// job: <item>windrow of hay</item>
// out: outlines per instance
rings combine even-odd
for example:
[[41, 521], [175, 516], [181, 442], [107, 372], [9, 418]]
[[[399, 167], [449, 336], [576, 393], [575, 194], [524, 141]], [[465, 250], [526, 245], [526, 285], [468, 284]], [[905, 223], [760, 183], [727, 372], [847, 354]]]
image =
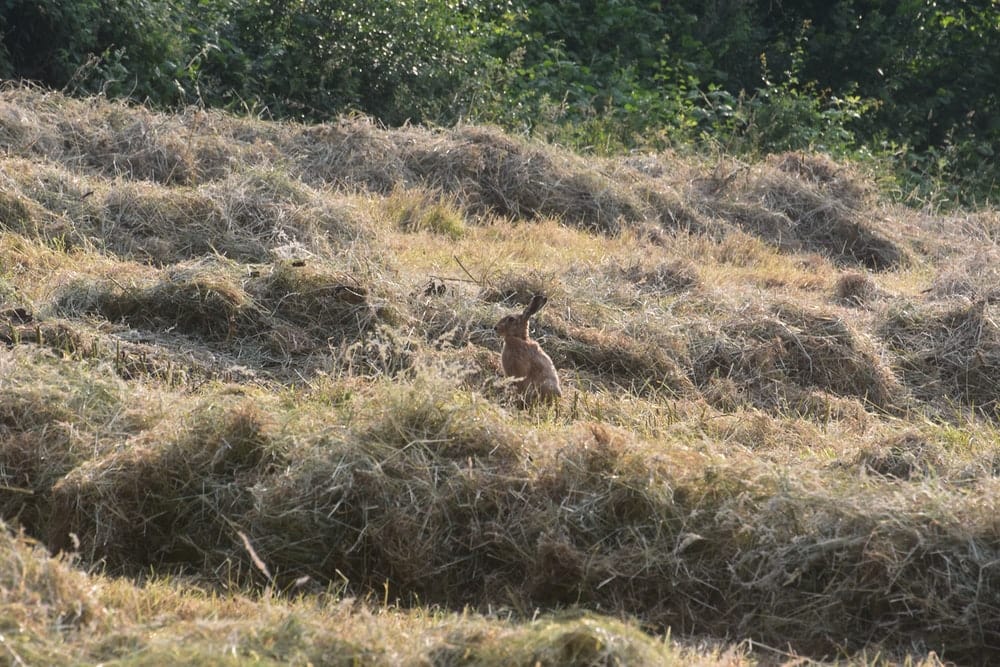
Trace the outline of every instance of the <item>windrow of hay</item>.
[[646, 266], [642, 263], [637, 263], [621, 269], [624, 276], [640, 291], [657, 295], [678, 293], [696, 287], [701, 283], [697, 268], [693, 263], [688, 260], [675, 259], [668, 261], [660, 261], [650, 266]]
[[[39, 610], [15, 606], [0, 636], [0, 656], [28, 664], [222, 661], [435, 663], [574, 662], [662, 664], [662, 651], [630, 630], [756, 642], [831, 660], [866, 651], [943, 651], [949, 660], [983, 663], [1000, 655], [997, 508], [1000, 341], [995, 306], [996, 213], [948, 217], [903, 210], [876, 198], [853, 167], [795, 152], [754, 164], [671, 153], [595, 159], [486, 128], [386, 128], [357, 115], [310, 127], [194, 110], [176, 114], [13, 87], [0, 95], [0, 373], [0, 517], [66, 554], [65, 567], [120, 576], [85, 575], [98, 602], [77, 619], [58, 594], [34, 594]], [[509, 399], [493, 325], [540, 293], [550, 296], [531, 329], [558, 366], [565, 394], [556, 405], [526, 409]], [[172, 617], [163, 579], [198, 582], [202, 601], [185, 599]], [[449, 618], [456, 630], [393, 625], [420, 618]], [[361, 621], [372, 603], [381, 607], [360, 638], [339, 631]], [[0, 565], [0, 596], [9, 596], [7, 576], [21, 564]], [[107, 582], [126, 603], [122, 613], [104, 597]], [[594, 611], [636, 618], [624, 628]], [[131, 580], [151, 580], [151, 600]], [[370, 639], [372, 633], [390, 636], [393, 649]], [[312, 621], [329, 604], [342, 610]]]
[[367, 288], [348, 275], [324, 265], [314, 265], [303, 260], [285, 261], [254, 269], [218, 258], [171, 266], [143, 280], [123, 284], [115, 279], [92, 280], [86, 279], [66, 285], [56, 300], [56, 311], [68, 317], [90, 314], [139, 330], [186, 336], [232, 352], [237, 361], [265, 371], [286, 365], [291, 358], [351, 345], [376, 330], [381, 322], [393, 322], [394, 312], [374, 299]]
[[965, 302], [923, 306], [912, 304], [902, 304], [888, 311], [879, 326], [879, 334], [895, 353], [895, 362], [902, 377], [915, 394], [942, 412], [947, 412], [947, 406], [940, 406], [936, 402], [942, 395], [958, 404], [996, 418], [1000, 404], [1000, 330], [996, 305], [986, 300], [979, 300], [971, 303]]
[[639, 340], [622, 332], [608, 332], [592, 326], [579, 326], [557, 321], [551, 327], [553, 335], [546, 340], [546, 347], [560, 368], [576, 370], [607, 384], [613, 389], [640, 393], [661, 392], [675, 396], [691, 396], [695, 388], [677, 357], [684, 361], [683, 347], [678, 341], [662, 340]]
[[933, 298], [944, 300], [959, 297], [976, 300], [1000, 301], [1000, 245], [984, 245], [975, 247], [950, 260], [944, 270], [939, 273], [926, 291]]
[[[273, 444], [267, 415], [257, 403], [236, 397], [224, 402], [217, 399], [155, 428], [145, 431], [104, 456], [91, 459], [64, 476], [52, 489], [54, 508], [48, 542], [53, 549], [78, 551], [91, 561], [103, 560], [112, 570], [130, 570], [140, 563], [179, 563], [201, 567], [202, 554], [234, 543], [235, 529], [226, 519], [246, 513], [250, 499], [245, 488], [262, 478], [262, 473], [282, 465], [282, 451]], [[77, 545], [71, 541], [70, 533], [77, 535]]]
[[456, 607], [504, 604], [529, 616], [534, 609], [578, 605], [639, 615], [646, 623], [688, 632], [751, 637], [819, 655], [859, 649], [871, 641], [897, 648], [917, 639], [947, 648], [952, 659], [976, 656], [999, 640], [1000, 615], [991, 601], [1000, 590], [997, 543], [995, 480], [980, 480], [978, 493], [965, 493], [928, 478], [916, 490], [802, 473], [793, 480], [771, 464], [717, 460], [675, 442], [644, 443], [601, 424], [581, 424], [544, 435], [507, 424], [498, 409], [462, 394], [426, 370], [402, 387], [386, 384], [353, 406], [364, 406], [354, 429], [329, 425], [328, 413], [302, 404], [291, 419], [242, 397], [209, 401], [70, 471], [51, 490], [55, 506], [53, 543], [69, 549], [68, 534], [79, 536], [81, 556], [121, 572], [161, 569], [218, 573], [230, 582], [251, 577], [285, 589], [303, 581], [344, 586], [354, 592]]
[[[62, 359], [46, 349], [25, 345], [9, 349], [0, 346], [0, 515], [7, 521], [16, 521], [34, 535], [42, 535], [51, 517], [51, 488], [62, 476], [84, 461], [105, 443], [139, 427], [126, 412], [127, 391], [124, 384], [92, 363]], [[154, 405], [147, 405], [147, 419], [155, 419]]]
[[26, 157], [45, 158], [77, 167], [83, 164], [105, 176], [176, 186], [192, 186], [228, 176], [239, 166], [286, 163], [289, 171], [311, 182], [388, 192], [399, 186], [438, 189], [449, 193], [472, 212], [509, 217], [558, 217], [573, 225], [606, 232], [618, 230], [623, 221], [645, 218], [650, 208], [629, 184], [600, 172], [580, 158], [508, 137], [498, 130], [470, 127], [438, 132], [415, 128], [385, 129], [362, 117], [346, 117], [328, 125], [296, 130], [194, 110], [182, 116], [161, 114], [121, 104], [91, 104], [40, 91], [14, 88], [0, 92], [0, 139], [9, 152]]
[[57, 319], [37, 319], [24, 308], [13, 310], [28, 315], [26, 321], [19, 321], [9, 315], [13, 311], [0, 311], [0, 342], [9, 346], [35, 346], [49, 349], [66, 359], [106, 361], [118, 377], [126, 380], [145, 379], [171, 386], [200, 383], [211, 380], [252, 383], [258, 380], [253, 370], [238, 364], [223, 354], [209, 352], [195, 345], [182, 345], [178, 340], [155, 334], [142, 335], [135, 332], [122, 332], [112, 325]]
[[[756, 169], [739, 169], [710, 189], [696, 187], [697, 179], [684, 164], [675, 165], [690, 182], [686, 185], [666, 176], [669, 166], [656, 157], [657, 169], [636, 168], [636, 159], [587, 159], [550, 146], [513, 138], [497, 129], [471, 126], [434, 130], [412, 127], [386, 129], [359, 115], [312, 127], [283, 126], [200, 111], [171, 116], [121, 104], [89, 103], [29, 89], [9, 89], [0, 93], [2, 139], [11, 154], [58, 162], [72, 169], [89, 164], [101, 175], [168, 186], [201, 186], [218, 181], [230, 181], [246, 170], [277, 170], [317, 187], [358, 189], [385, 195], [403, 188], [440, 192], [473, 215], [521, 219], [555, 218], [575, 227], [611, 234], [630, 226], [650, 231], [652, 241], [663, 243], [662, 228], [721, 235], [734, 226], [754, 233], [780, 248], [822, 251], [842, 262], [880, 270], [906, 263], [909, 251], [887, 229], [875, 228], [871, 194], [855, 174], [823, 157], [787, 152]], [[197, 196], [212, 199], [214, 206], [199, 205], [210, 220], [224, 219], [230, 233], [264, 223], [274, 230], [301, 230], [304, 220], [265, 221], [253, 214], [249, 222], [227, 207], [225, 199], [199, 187]], [[307, 217], [324, 216], [323, 212], [307, 211]], [[237, 244], [235, 252], [249, 253]], [[219, 223], [206, 224], [206, 232]]]
[[835, 294], [838, 300], [845, 305], [857, 307], [867, 307], [874, 301], [884, 294], [869, 274], [858, 271], [848, 271], [843, 273], [838, 277], [835, 288]]
[[175, 115], [153, 112], [143, 107], [99, 99], [75, 100], [60, 94], [22, 86], [7, 86], [0, 93], [0, 144], [7, 154], [50, 160], [107, 177], [149, 181], [167, 185], [192, 185], [224, 177], [237, 168], [272, 163], [280, 158], [280, 125], [237, 119], [220, 113], [197, 110]]
[[792, 153], [777, 156], [765, 165], [751, 170], [745, 178], [738, 178], [706, 200], [706, 204], [739, 227], [779, 247], [790, 251], [807, 250], [822, 252], [844, 264], [861, 266], [873, 270], [887, 270], [908, 262], [908, 253], [903, 244], [875, 226], [876, 218], [866, 211], [871, 205], [871, 198], [857, 179], [827, 159]]
[[410, 128], [391, 130], [376, 128], [365, 118], [347, 118], [302, 134], [293, 152], [302, 155], [303, 177], [387, 193], [399, 186], [420, 186], [447, 192], [473, 213], [512, 218], [557, 217], [567, 224], [606, 233], [617, 231], [623, 222], [646, 218], [650, 207], [628, 186], [566, 152], [559, 152], [513, 138], [495, 129], [469, 126], [435, 132]]
[[[32, 633], [39, 628], [55, 626], [68, 633], [88, 626], [103, 611], [92, 589], [92, 583], [84, 573], [73, 570], [66, 563], [50, 558], [41, 545], [21, 535], [15, 535], [7, 523], [0, 520], [0, 599], [5, 627], [2, 643], [5, 657], [9, 655], [8, 638], [12, 629], [15, 636], [27, 630]], [[16, 660], [7, 664], [18, 664]]]
[[66, 248], [87, 244], [93, 238], [83, 221], [99, 218], [92, 197], [94, 183], [55, 165], [8, 157], [0, 163], [0, 225], [3, 229], [31, 238], [40, 239], [50, 243], [56, 242]]
[[709, 397], [716, 395], [710, 388], [723, 380], [737, 394], [721, 399], [723, 404], [747, 402], [762, 408], [778, 408], [797, 402], [804, 390], [819, 389], [836, 395], [855, 398], [884, 409], [903, 407], [907, 400], [907, 391], [893, 374], [874, 341], [837, 316], [788, 304], [774, 306], [767, 313], [750, 308], [714, 330], [694, 335], [691, 345], [693, 379], [700, 387], [707, 388]]
[[82, 246], [102, 249], [120, 256], [161, 265], [217, 253], [238, 261], [261, 262], [289, 253], [330, 256], [341, 246], [371, 235], [371, 225], [364, 225], [364, 215], [348, 196], [316, 190], [272, 167], [231, 174], [227, 178], [196, 187], [165, 187], [157, 183], [119, 179], [110, 182], [92, 178], [81, 178], [70, 171], [47, 162], [11, 160], [0, 166], [0, 225], [30, 238], [59, 242], [62, 247]]
[[68, 558], [52, 558], [36, 543], [0, 522], [0, 599], [6, 624], [0, 645], [9, 664], [101, 664], [112, 662], [149, 665], [182, 664], [241, 665], [251, 663], [294, 665], [374, 665], [425, 664], [526, 665], [545, 664], [628, 665], [652, 667], [691, 665], [736, 667], [753, 664], [744, 649], [715, 646], [688, 648], [678, 642], [650, 637], [636, 623], [580, 611], [538, 615], [535, 619], [515, 621], [497, 614], [487, 617], [464, 613], [410, 611], [326, 595], [296, 599], [269, 597], [266, 604], [240, 593], [211, 594], [182, 582], [156, 578], [141, 584], [79, 572]]

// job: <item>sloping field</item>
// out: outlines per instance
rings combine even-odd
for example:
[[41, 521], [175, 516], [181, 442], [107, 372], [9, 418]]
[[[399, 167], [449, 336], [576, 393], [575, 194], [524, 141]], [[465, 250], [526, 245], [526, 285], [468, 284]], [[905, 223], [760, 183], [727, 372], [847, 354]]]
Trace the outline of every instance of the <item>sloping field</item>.
[[[0, 655], [14, 664], [247, 664], [770, 664], [796, 658], [985, 663], [1000, 659], [1000, 213], [922, 213], [888, 203], [855, 167], [794, 152], [749, 165], [725, 156], [658, 154], [598, 160], [480, 127], [384, 129], [359, 116], [320, 126], [268, 123], [194, 109], [177, 115], [15, 87], [0, 93], [0, 517]], [[555, 406], [524, 409], [500, 376], [499, 341], [491, 327], [538, 291], [550, 297], [532, 329], [559, 369], [565, 396]]]

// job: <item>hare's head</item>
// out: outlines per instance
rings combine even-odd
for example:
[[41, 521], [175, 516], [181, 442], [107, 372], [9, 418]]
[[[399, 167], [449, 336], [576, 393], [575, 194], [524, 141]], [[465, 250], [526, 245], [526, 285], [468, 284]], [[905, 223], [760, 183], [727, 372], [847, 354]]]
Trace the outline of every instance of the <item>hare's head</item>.
[[505, 338], [511, 337], [524, 339], [528, 339], [528, 325], [530, 317], [543, 307], [547, 301], [547, 297], [540, 294], [535, 294], [522, 313], [518, 315], [509, 315], [504, 317], [496, 324], [494, 328], [496, 332]]

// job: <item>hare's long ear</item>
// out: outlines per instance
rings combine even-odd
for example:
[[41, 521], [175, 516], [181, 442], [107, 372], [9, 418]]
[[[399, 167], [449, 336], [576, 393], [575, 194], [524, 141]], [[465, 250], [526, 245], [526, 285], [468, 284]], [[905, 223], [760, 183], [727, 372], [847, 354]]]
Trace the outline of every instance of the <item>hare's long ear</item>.
[[532, 316], [542, 308], [547, 302], [547, 297], [541, 294], [535, 294], [527, 306], [522, 315], [523, 318], [526, 319]]

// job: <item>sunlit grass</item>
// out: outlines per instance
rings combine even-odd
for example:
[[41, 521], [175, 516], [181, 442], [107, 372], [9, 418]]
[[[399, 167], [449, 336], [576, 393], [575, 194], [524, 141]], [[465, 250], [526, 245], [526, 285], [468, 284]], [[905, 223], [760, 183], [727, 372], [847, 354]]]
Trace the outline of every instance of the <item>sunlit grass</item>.
[[[793, 153], [742, 166], [670, 153], [627, 161], [585, 158], [482, 128], [388, 130], [354, 117], [320, 128], [205, 115], [195, 131], [180, 117], [15, 89], [5, 93], [13, 105], [33, 105], [32, 145], [10, 144], [0, 179], [0, 517], [27, 538], [0, 537], [0, 655], [16, 664], [769, 664], [803, 656], [869, 664], [974, 659], [996, 640], [995, 567], [1000, 338], [995, 301], [995, 214], [942, 218], [889, 205], [826, 156]], [[501, 376], [495, 323], [540, 291], [550, 297], [530, 331], [557, 364], [565, 395], [557, 404], [525, 407]], [[166, 130], [120, 139], [107, 114], [188, 133], [189, 144], [174, 142]]]

